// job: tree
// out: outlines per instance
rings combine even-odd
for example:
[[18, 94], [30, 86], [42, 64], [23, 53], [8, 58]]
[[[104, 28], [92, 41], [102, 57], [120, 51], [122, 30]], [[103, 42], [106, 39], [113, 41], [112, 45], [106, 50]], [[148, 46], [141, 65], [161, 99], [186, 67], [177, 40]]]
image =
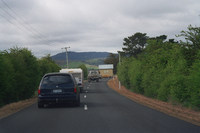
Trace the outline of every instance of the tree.
[[49, 55], [39, 60], [33, 55], [31, 51], [25, 48], [21, 48], [15, 47], [10, 49], [7, 51], [0, 52], [0, 106], [13, 102], [29, 98], [33, 96], [39, 84], [40, 77], [44, 74], [48, 72], [53, 72], [57, 71], [61, 68], [60, 67], [54, 63]]
[[199, 85], [200, 77], [200, 49], [197, 54], [197, 58], [193, 64], [190, 70], [190, 74], [188, 80], [189, 78], [188, 83], [190, 85], [188, 85], [190, 89], [191, 98], [190, 102], [191, 100], [191, 104], [192, 106], [196, 106], [200, 108], [200, 83]]
[[137, 58], [138, 54], [140, 54], [143, 50], [145, 48], [146, 42], [149, 37], [145, 35], [147, 34], [146, 33], [142, 33], [138, 32], [131, 36], [126, 38], [124, 38], [124, 42], [123, 43], [124, 47], [122, 48], [124, 52], [125, 52], [127, 56], [132, 56], [136, 58]]
[[36, 58], [32, 53], [32, 52], [25, 48], [20, 48], [17, 47], [9, 49], [10, 51], [7, 55], [10, 59], [14, 69], [14, 79], [13, 83], [12, 83], [16, 91], [15, 92], [16, 100], [21, 100], [29, 98], [33, 95], [38, 85], [39, 79], [40, 78], [37, 59]]
[[167, 39], [167, 36], [165, 35], [160, 35], [160, 36], [149, 38], [151, 40], [155, 40], [163, 42]]
[[183, 53], [185, 57], [185, 58], [187, 61], [187, 63], [189, 67], [192, 66], [192, 65], [195, 61], [197, 57], [196, 58], [198, 51], [199, 49], [200, 51], [200, 27], [194, 27], [191, 25], [188, 26], [188, 31], [181, 31], [181, 34], [176, 36], [179, 37], [184, 37], [186, 41], [187, 42], [180, 41], [181, 45], [185, 46], [184, 47]]
[[114, 67], [113, 72], [115, 75], [117, 71], [117, 65], [119, 61], [119, 56], [116, 54], [110, 53], [109, 55], [104, 61], [105, 64], [113, 64]]
[[40, 71], [40, 75], [42, 76], [47, 73], [54, 72], [58, 72], [61, 68], [54, 62], [50, 56], [50, 54], [46, 55], [48, 56], [43, 57], [39, 60], [38, 60]]
[[200, 49], [200, 27], [196, 27], [196, 26], [194, 27], [191, 25], [188, 26], [188, 31], [181, 31], [181, 34], [176, 36], [179, 37], [184, 37], [186, 41], [187, 42], [182, 42], [182, 44], [183, 44], [189, 48], [196, 49], [196, 50]]
[[87, 79], [88, 73], [87, 66], [86, 68], [85, 64], [82, 64], [78, 67], [81, 68], [83, 71], [84, 75], [84, 79]]
[[132, 58], [124, 58], [121, 62], [121, 64], [118, 64], [117, 69], [118, 70], [117, 73], [118, 77], [122, 84], [123, 85], [128, 88], [130, 88], [130, 81], [129, 74], [130, 76], [129, 72], [131, 65], [130, 67], [130, 62], [132, 62]]
[[12, 64], [11, 65], [11, 61], [5, 54], [8, 52], [0, 52], [0, 107], [5, 104], [7, 104], [14, 101], [15, 100], [13, 100], [15, 96], [13, 95], [15, 90], [14, 91], [13, 80], [14, 70]]

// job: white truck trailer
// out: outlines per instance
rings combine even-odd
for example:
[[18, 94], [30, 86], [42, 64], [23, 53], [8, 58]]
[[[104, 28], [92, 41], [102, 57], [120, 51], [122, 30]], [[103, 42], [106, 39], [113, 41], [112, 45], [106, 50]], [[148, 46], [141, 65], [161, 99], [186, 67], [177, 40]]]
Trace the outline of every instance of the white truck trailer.
[[80, 88], [81, 92], [83, 91], [84, 83], [83, 84], [84, 79], [83, 70], [81, 68], [77, 68], [75, 69], [62, 69], [61, 68], [60, 73], [69, 73], [73, 75], [77, 83]]

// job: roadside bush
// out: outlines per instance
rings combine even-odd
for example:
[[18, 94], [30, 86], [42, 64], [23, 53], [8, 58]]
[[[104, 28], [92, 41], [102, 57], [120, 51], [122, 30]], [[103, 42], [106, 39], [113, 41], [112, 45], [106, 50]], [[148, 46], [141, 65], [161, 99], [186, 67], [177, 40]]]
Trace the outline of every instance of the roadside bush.
[[171, 45], [171, 49], [168, 50], [168, 58], [166, 67], [163, 69], [164, 75], [165, 76], [162, 82], [158, 91], [158, 99], [165, 101], [171, 100], [169, 101], [175, 101], [180, 103], [185, 102], [188, 100], [188, 94], [190, 94], [186, 92], [188, 92], [187, 81], [188, 70], [187, 66], [187, 62], [184, 58], [184, 56], [182, 53], [182, 48], [177, 44], [169, 44]]
[[190, 98], [191, 104], [192, 107], [196, 107], [200, 108], [200, 51], [198, 51], [197, 58], [197, 59], [193, 65], [190, 71], [189, 80], [188, 84], [189, 84], [191, 99]]
[[118, 77], [121, 82], [125, 87], [130, 88], [130, 84], [129, 71], [129, 65], [131, 61], [131, 59], [129, 58], [124, 58], [121, 63], [122, 64], [118, 64], [117, 69], [118, 70], [117, 73]]
[[35, 88], [37, 88], [37, 86], [39, 79], [39, 68], [36, 57], [27, 49], [25, 48], [11, 48], [10, 51], [7, 55], [11, 60], [14, 70], [14, 76], [13, 78], [14, 80], [12, 84], [13, 84], [14, 89], [18, 90], [16, 92], [15, 90], [16, 101], [26, 99], [31, 97], [32, 96], [33, 96]]
[[0, 52], [0, 106], [13, 102], [26, 99], [32, 97], [37, 89], [41, 78], [45, 73], [59, 71], [60, 67], [53, 62], [50, 57], [50, 56], [42, 58], [43, 59], [37, 60], [37, 59], [32, 53], [32, 52], [25, 48], [16, 48], [18, 47], [9, 49], [9, 53], [8, 51]]
[[143, 94], [144, 93], [144, 89], [141, 84], [142, 84], [142, 75], [143, 77], [142, 68], [141, 61], [134, 58], [133, 59], [131, 63], [130, 62], [129, 73], [128, 72], [130, 79], [130, 86], [131, 90], [132, 90], [137, 93]]
[[[146, 96], [158, 99], [164, 101], [169, 101], [175, 103], [181, 104], [185, 106], [189, 106], [200, 109], [200, 49], [199, 35], [200, 33], [200, 27], [194, 27], [190, 25], [188, 27], [188, 31], [182, 31], [178, 37], [185, 37], [186, 42], [181, 41], [177, 42], [172, 39], [166, 40], [167, 36], [163, 35], [158, 37], [148, 38], [147, 43], [143, 46], [145, 46], [141, 53], [134, 53], [134, 49], [140, 48], [139, 44], [134, 40], [137, 45], [131, 45], [130, 40], [128, 43], [122, 44], [126, 46], [124, 47], [122, 52], [126, 58], [123, 60], [121, 65], [118, 65], [118, 71], [117, 73], [120, 81], [128, 88], [133, 90], [134, 92], [143, 94]], [[137, 54], [134, 59], [130, 54], [127, 54], [127, 51], [133, 55]]]
[[87, 80], [88, 72], [88, 70], [86, 66], [84, 65], [86, 64], [83, 64], [78, 67], [81, 68], [83, 71], [84, 79]]
[[148, 41], [148, 45], [143, 53], [137, 58], [129, 58], [123, 60], [121, 66], [118, 65], [118, 75], [119, 79], [122, 83], [124, 85], [130, 89], [137, 93], [143, 94], [146, 96], [159, 99], [163, 101], [169, 101], [181, 103], [188, 103], [190, 98], [190, 94], [189, 89], [187, 83], [188, 70], [187, 63], [183, 55], [181, 46], [177, 43], [165, 42], [152, 40]]
[[59, 71], [61, 68], [51, 59], [50, 55], [48, 55], [38, 60], [39, 66], [40, 76], [41, 78], [44, 74], [52, 72], [59, 72]]
[[164, 70], [166, 67], [168, 63], [169, 55], [170, 53], [168, 49], [169, 46], [161, 41], [150, 41], [149, 40], [148, 45], [145, 50], [144, 56], [142, 58], [143, 74], [144, 72], [142, 79], [142, 86], [144, 89], [144, 95], [149, 96], [147, 97], [157, 98], [158, 96], [158, 94], [161, 83], [165, 79], [166, 75], [165, 71]]
[[[12, 83], [13, 83], [13, 78], [14, 70], [10, 60], [9, 59], [9, 58], [4, 55], [4, 52], [1, 52], [0, 55], [0, 106], [1, 106], [8, 103], [13, 102], [15, 100], [13, 94], [14, 96], [14, 91]], [[8, 98], [9, 96], [9, 100]]]

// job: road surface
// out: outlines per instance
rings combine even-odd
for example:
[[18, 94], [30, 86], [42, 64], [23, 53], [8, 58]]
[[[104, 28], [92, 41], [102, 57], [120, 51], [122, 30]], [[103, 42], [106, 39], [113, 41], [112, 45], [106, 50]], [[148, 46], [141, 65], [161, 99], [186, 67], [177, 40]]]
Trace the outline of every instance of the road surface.
[[106, 84], [107, 80], [104, 79], [99, 82], [86, 83], [85, 88], [84, 87], [85, 92], [81, 94], [81, 107], [74, 107], [69, 104], [66, 106], [52, 106], [40, 109], [37, 108], [37, 103], [27, 108], [8, 117], [4, 118], [0, 120], [0, 133], [200, 133], [200, 127], [175, 118], [149, 108], [134, 102], [110, 89]]

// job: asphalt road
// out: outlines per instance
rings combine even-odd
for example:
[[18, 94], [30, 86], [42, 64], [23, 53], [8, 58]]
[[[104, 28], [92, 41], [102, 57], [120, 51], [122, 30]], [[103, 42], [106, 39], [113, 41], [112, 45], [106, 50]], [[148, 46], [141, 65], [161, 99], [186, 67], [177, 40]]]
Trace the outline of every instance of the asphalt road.
[[95, 82], [85, 84], [85, 92], [81, 94], [81, 107], [74, 107], [69, 104], [66, 106], [52, 106], [41, 109], [37, 109], [37, 103], [27, 108], [8, 117], [4, 118], [0, 120], [0, 133], [200, 133], [200, 127], [175, 118], [136, 103], [121, 95], [117, 93], [108, 87], [105, 79], [97, 83]]

